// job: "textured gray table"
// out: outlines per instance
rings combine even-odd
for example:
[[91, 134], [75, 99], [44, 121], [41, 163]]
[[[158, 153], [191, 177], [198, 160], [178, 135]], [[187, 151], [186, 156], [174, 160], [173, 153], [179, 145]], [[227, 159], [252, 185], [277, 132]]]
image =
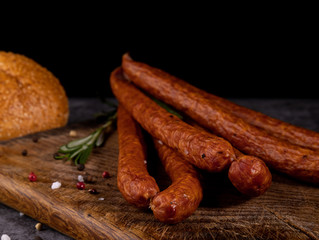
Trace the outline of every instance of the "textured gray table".
[[[230, 99], [239, 104], [259, 111], [271, 116], [291, 123], [300, 126], [319, 132], [319, 99]], [[64, 240], [72, 239], [68, 237], [46, 226], [45, 225], [43, 231], [37, 231], [35, 228], [37, 221], [25, 215], [21, 216], [18, 212], [0, 203], [0, 235], [5, 234], [9, 235], [12, 240], [40, 239], [47, 240], [55, 239]], [[96, 99], [70, 99], [70, 115], [69, 124], [92, 119], [96, 113], [109, 110], [107, 106]]]

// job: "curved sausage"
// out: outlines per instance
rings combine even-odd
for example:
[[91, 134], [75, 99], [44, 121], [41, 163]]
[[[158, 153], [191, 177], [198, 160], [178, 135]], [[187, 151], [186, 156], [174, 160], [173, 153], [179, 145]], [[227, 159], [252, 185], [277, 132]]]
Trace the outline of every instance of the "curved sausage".
[[[288, 123], [268, 116], [259, 112], [238, 105], [225, 99], [199, 89], [194, 86], [161, 70], [149, 66], [143, 63], [133, 61], [128, 54], [124, 54], [122, 64], [125, 73], [143, 89], [149, 88], [149, 84], [153, 84], [158, 79], [169, 79], [177, 85], [181, 85], [190, 90], [191, 92], [196, 93], [215, 104], [217, 104], [229, 111], [233, 114], [243, 119], [249, 123], [266, 130], [271, 134], [275, 136], [283, 139], [291, 143], [319, 151], [319, 133], [300, 127]], [[140, 81], [137, 83], [133, 76], [136, 72], [140, 75], [140, 79], [144, 79], [146, 81]], [[170, 88], [171, 83], [167, 82], [161, 82], [161, 87]], [[156, 91], [162, 91], [157, 88]]]
[[171, 114], [161, 107], [135, 87], [132, 83], [130, 83], [123, 77], [121, 68], [116, 68], [111, 74], [110, 81], [112, 90], [117, 99], [141, 126], [154, 137], [176, 150], [186, 159], [191, 163], [199, 168], [210, 171], [215, 172], [221, 171], [226, 168], [235, 157], [232, 146], [225, 140], [219, 137], [211, 135], [204, 131], [199, 130], [187, 124], [174, 115]]
[[124, 198], [130, 203], [138, 207], [145, 208], [149, 207], [150, 199], [153, 197], [160, 191], [154, 178], [149, 175], [146, 164], [146, 151], [140, 127], [125, 109], [119, 104], [118, 111], [117, 123], [119, 147], [118, 171], [117, 174], [117, 185]]
[[155, 218], [162, 222], [173, 224], [180, 222], [190, 216], [198, 207], [203, 197], [203, 192], [198, 173], [191, 164], [182, 158], [180, 154], [154, 138], [154, 144], [163, 165], [172, 182], [172, 184], [166, 189], [156, 195], [151, 201], [150, 206], [154, 214]]
[[296, 178], [306, 181], [315, 183], [319, 183], [319, 153], [293, 144], [273, 136], [267, 132], [250, 124], [206, 98], [192, 87], [164, 72], [141, 63], [136, 63], [127, 56], [124, 55], [122, 65], [126, 76], [137, 85], [157, 98], [163, 101], [189, 116], [201, 125], [211, 130], [227, 140], [235, 147], [247, 154], [259, 157], [264, 160], [267, 165]]

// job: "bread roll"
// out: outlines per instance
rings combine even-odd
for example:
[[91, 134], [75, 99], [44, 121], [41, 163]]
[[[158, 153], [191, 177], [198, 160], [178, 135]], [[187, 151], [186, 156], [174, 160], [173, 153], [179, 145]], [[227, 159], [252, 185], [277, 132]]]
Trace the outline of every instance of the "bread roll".
[[34, 61], [22, 55], [9, 52], [0, 51], [0, 140], [5, 140], [33, 133], [63, 126], [67, 123], [69, 113], [68, 106], [68, 100], [65, 92], [58, 79], [49, 71]]

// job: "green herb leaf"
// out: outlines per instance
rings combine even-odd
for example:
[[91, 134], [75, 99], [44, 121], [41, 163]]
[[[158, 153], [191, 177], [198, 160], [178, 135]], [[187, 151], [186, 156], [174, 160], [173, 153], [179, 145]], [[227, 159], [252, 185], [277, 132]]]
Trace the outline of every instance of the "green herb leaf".
[[174, 110], [166, 104], [163, 102], [153, 97], [151, 97], [153, 101], [157, 103], [160, 106], [166, 110], [170, 113], [176, 116], [181, 119], [183, 119], [183, 116], [179, 114], [176, 110]]
[[[102, 117], [106, 119], [106, 122], [99, 128], [86, 137], [80, 139], [74, 140], [64, 145], [59, 148], [58, 153], [62, 153], [55, 156], [54, 159], [59, 159], [74, 160], [75, 164], [85, 164], [94, 147], [100, 147], [103, 143], [105, 139], [105, 135], [113, 131], [113, 126], [117, 117], [117, 106], [115, 103], [107, 102], [108, 105], [116, 108], [115, 110], [97, 115], [97, 117]], [[170, 113], [176, 116], [181, 119], [184, 117], [164, 103], [154, 97], [150, 96], [159, 106], [165, 109]]]
[[80, 163], [81, 164], [85, 164], [94, 147], [97, 147], [102, 145], [104, 141], [104, 135], [111, 132], [113, 130], [112, 126], [113, 126], [117, 116], [117, 111], [115, 110], [110, 114], [106, 123], [86, 137], [80, 139], [74, 140], [64, 145], [59, 148], [58, 152], [65, 155], [56, 155], [54, 159], [64, 159], [71, 160], [73, 159], [76, 165]]

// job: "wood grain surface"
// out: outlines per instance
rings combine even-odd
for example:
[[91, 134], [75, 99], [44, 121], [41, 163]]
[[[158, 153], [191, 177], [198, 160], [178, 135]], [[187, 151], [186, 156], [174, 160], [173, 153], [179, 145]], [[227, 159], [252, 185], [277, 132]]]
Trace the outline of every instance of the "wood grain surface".
[[[69, 136], [69, 131], [73, 129], [77, 131], [79, 138], [85, 136], [98, 126], [94, 122], [77, 124], [12, 140], [0, 144], [0, 201], [63, 233], [76, 239], [319, 239], [319, 187], [309, 185], [272, 171], [273, 175], [273, 182], [269, 190], [262, 196], [255, 198], [248, 198], [239, 193], [231, 184], [224, 173], [218, 174], [208, 174], [202, 171], [204, 190], [204, 198], [198, 210], [190, 217], [183, 222], [175, 225], [167, 225], [157, 221], [150, 210], [141, 210], [127, 203], [122, 197], [116, 186], [117, 160], [118, 155], [117, 132], [110, 135], [104, 146], [93, 151], [84, 171], [80, 172], [71, 163], [52, 159], [59, 146], [75, 138]], [[151, 145], [148, 154], [149, 171], [157, 180], [161, 189], [168, 187], [169, 181], [162, 168]], [[86, 184], [86, 190], [80, 190], [76, 188], [78, 174], [84, 175], [85, 172], [96, 177], [97, 183]], [[27, 177], [32, 170], [39, 179], [35, 182], [30, 182]], [[60, 189], [51, 190], [51, 184], [55, 181], [59, 181], [63, 184]], [[102, 171], [108, 171], [112, 177], [106, 179], [102, 178]], [[99, 194], [93, 195], [88, 192], [89, 187], [99, 190]], [[25, 148], [28, 152], [27, 157], [21, 154]], [[34, 136], [38, 137], [38, 142], [33, 141]]]

